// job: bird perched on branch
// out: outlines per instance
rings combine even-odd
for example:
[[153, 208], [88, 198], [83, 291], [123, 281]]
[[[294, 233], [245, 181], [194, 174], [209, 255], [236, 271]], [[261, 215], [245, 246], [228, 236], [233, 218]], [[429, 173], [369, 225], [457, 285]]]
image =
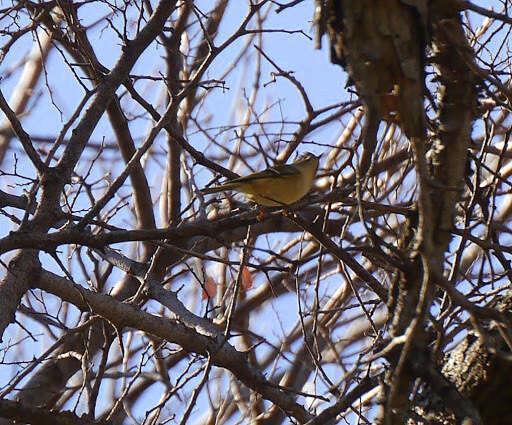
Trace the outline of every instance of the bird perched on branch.
[[232, 190], [243, 193], [249, 199], [263, 206], [281, 206], [291, 204], [301, 199], [310, 189], [314, 179], [319, 163], [319, 158], [320, 157], [308, 152], [298, 157], [292, 164], [282, 164], [267, 168], [266, 170], [231, 180], [221, 185], [209, 188], [205, 188], [200, 191], [204, 194], [209, 194], [223, 191]]

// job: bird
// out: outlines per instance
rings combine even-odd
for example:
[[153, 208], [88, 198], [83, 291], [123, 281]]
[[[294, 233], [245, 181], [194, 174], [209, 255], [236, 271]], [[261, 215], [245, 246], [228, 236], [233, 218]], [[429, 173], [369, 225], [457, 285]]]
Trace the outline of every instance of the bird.
[[230, 180], [223, 184], [200, 190], [204, 194], [208, 194], [231, 190], [243, 193], [247, 198], [256, 203], [263, 206], [282, 206], [292, 204], [301, 199], [310, 189], [316, 174], [318, 168], [320, 156], [316, 156], [309, 151], [300, 156], [291, 164], [280, 164], [262, 171], [253, 173], [242, 177]]

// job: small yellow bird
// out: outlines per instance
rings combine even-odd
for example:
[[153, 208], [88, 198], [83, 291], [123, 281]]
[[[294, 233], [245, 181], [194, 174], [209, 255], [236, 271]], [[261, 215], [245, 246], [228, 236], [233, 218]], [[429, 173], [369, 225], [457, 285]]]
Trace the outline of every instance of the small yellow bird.
[[204, 194], [208, 194], [228, 190], [233, 190], [244, 193], [247, 198], [261, 205], [268, 206], [281, 206], [294, 203], [302, 198], [310, 189], [318, 168], [319, 162], [319, 155], [318, 157], [311, 153], [307, 152], [297, 158], [297, 160], [291, 164], [282, 164], [271, 167], [263, 171], [254, 173], [238, 178], [229, 181], [221, 185], [209, 188], [205, 188], [200, 191]]

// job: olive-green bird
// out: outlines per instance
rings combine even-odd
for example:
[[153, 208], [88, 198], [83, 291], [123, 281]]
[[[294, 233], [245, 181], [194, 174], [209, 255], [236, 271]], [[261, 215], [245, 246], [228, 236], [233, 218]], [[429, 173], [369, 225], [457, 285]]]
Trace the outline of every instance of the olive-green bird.
[[234, 190], [242, 193], [251, 200], [261, 205], [268, 206], [281, 206], [294, 203], [302, 198], [310, 189], [316, 174], [320, 158], [309, 152], [298, 157], [296, 161], [291, 164], [282, 164], [267, 168], [266, 170], [231, 180], [221, 185], [209, 188], [205, 188], [200, 191], [204, 194], [208, 194], [229, 190]]

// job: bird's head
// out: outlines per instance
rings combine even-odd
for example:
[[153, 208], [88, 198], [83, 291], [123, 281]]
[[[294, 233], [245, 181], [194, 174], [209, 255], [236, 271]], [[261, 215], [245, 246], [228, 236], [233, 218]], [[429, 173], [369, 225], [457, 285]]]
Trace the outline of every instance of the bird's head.
[[320, 155], [317, 156], [310, 152], [306, 152], [306, 153], [300, 155], [294, 162], [295, 164], [305, 162], [313, 161], [313, 160], [317, 162], [319, 161]]

